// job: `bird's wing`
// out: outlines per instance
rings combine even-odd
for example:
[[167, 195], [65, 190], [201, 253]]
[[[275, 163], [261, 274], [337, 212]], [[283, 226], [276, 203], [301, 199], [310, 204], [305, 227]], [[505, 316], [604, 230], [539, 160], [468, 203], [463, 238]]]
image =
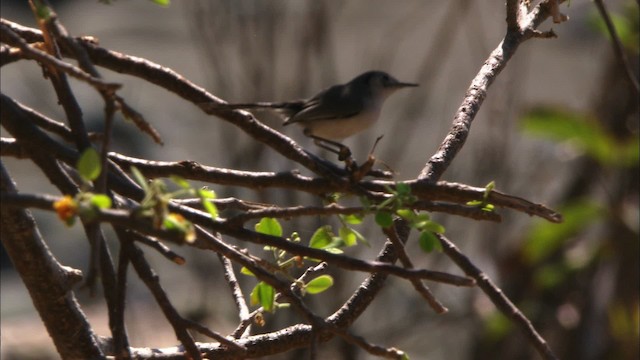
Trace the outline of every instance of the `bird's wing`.
[[288, 117], [300, 111], [304, 108], [305, 100], [296, 100], [298, 101], [282, 102], [267, 102], [245, 103], [236, 103], [220, 104], [215, 107], [223, 109], [272, 109], [283, 114]]
[[362, 110], [364, 105], [361, 101], [362, 97], [354, 97], [347, 87], [343, 85], [336, 85], [321, 92], [312, 98], [304, 102], [303, 108], [289, 117], [285, 122], [285, 125], [298, 122], [304, 123], [305, 122], [325, 119], [346, 118], [359, 114]]

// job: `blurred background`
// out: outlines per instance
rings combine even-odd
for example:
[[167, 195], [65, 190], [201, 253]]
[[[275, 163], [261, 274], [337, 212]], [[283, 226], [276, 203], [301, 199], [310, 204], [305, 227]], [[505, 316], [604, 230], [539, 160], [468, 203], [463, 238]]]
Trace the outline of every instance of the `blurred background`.
[[[540, 29], [553, 27], [558, 39], [526, 41], [491, 88], [465, 146], [442, 179], [481, 187], [494, 180], [499, 190], [559, 209], [565, 216], [564, 224], [553, 224], [502, 209], [503, 223], [483, 223], [438, 213], [433, 216], [447, 228], [447, 236], [495, 281], [524, 313], [562, 359], [638, 359], [639, 331], [638, 99], [631, 90], [592, 1], [572, 1], [560, 8], [571, 20], [557, 26], [547, 21]], [[384, 134], [375, 156], [397, 172], [397, 179], [414, 179], [447, 133], [469, 83], [506, 31], [504, 2], [457, 0], [447, 1], [401, 0], [295, 1], [205, 0], [173, 3], [167, 9], [145, 1], [115, 1], [108, 5], [93, 1], [58, 1], [52, 3], [70, 34], [97, 36], [102, 47], [147, 59], [170, 68], [228, 102], [278, 101], [308, 97], [327, 86], [348, 81], [370, 69], [384, 70], [403, 81], [420, 83], [420, 87], [398, 92], [386, 102], [380, 121], [372, 128], [346, 141], [357, 159], [364, 160], [377, 136]], [[414, 359], [537, 359], [537, 353], [480, 290], [428, 284], [450, 313], [437, 316], [406, 281], [390, 279], [387, 287], [354, 325], [353, 332], [379, 344], [402, 349]], [[193, 160], [211, 166], [260, 171], [287, 171], [300, 167], [221, 120], [205, 116], [196, 106], [138, 79], [102, 70], [104, 78], [125, 84], [120, 94], [158, 129], [166, 145], [158, 146], [121, 118], [116, 122], [113, 150], [127, 155], [155, 160]], [[186, 266], [173, 265], [151, 251], [145, 251], [179, 312], [227, 335], [237, 325], [237, 313], [215, 256], [183, 247], [173, 249], [187, 258]], [[20, 280], [3, 252], [1, 302], [1, 359], [57, 359], [57, 354]], [[175, 346], [175, 335], [135, 273], [130, 278], [127, 325], [132, 346]], [[3, 93], [55, 119], [64, 119], [55, 95], [35, 63], [24, 61], [3, 67], [0, 81]], [[33, 211], [46, 241], [61, 263], [86, 271], [89, 249], [80, 227], [67, 228], [50, 212]], [[638, 71], [638, 4], [632, 0], [606, 1], [637, 77]], [[335, 271], [335, 288], [310, 300], [316, 312], [331, 315], [350, 295], [366, 275]], [[211, 185], [218, 195], [289, 205], [320, 203], [316, 198], [272, 189], [259, 192]], [[23, 161], [2, 158], [21, 192], [58, 194], [35, 167]], [[90, 129], [101, 131], [103, 104], [93, 89], [72, 80]], [[80, 289], [76, 293], [96, 333], [109, 336], [104, 300]], [[412, 237], [407, 247], [416, 266], [461, 274], [443, 253], [423, 254]], [[356, 227], [372, 245], [348, 249], [347, 254], [371, 259], [385, 239], [371, 221]], [[328, 359], [367, 359], [371, 356], [337, 339], [322, 345], [321, 355]], [[28, 26], [36, 25], [25, 1], [1, 1], [2, 18]], [[280, 128], [281, 119], [264, 112], [257, 117], [313, 151], [335, 161], [331, 154], [324, 154], [295, 127]], [[333, 219], [316, 218], [284, 223], [286, 234], [296, 230], [307, 240], [319, 224], [332, 223]], [[253, 331], [266, 332], [300, 321], [297, 316], [286, 310], [266, 315], [267, 326]], [[300, 349], [269, 359], [298, 359], [308, 353]], [[247, 294], [255, 284], [254, 278], [240, 277]], [[248, 246], [255, 255], [263, 255], [261, 248]]]

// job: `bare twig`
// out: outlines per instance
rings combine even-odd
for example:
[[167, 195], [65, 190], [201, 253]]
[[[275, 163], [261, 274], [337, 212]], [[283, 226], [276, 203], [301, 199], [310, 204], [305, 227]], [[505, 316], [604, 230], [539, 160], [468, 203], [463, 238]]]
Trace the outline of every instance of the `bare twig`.
[[110, 319], [110, 323], [116, 359], [121, 360], [126, 360], [131, 359], [131, 352], [129, 346], [129, 341], [125, 326], [125, 311], [128, 265], [129, 267], [131, 252], [131, 247], [122, 245], [123, 243], [132, 241], [128, 231], [120, 228], [115, 228], [121, 245], [119, 254], [117, 274], [117, 284], [115, 298], [115, 302]]
[[[2, 243], [12, 261], [14, 266], [29, 290], [34, 305], [43, 320], [45, 326], [55, 345], [58, 352], [62, 358], [75, 359], [91, 359], [105, 357], [97, 345], [97, 338], [81, 310], [70, 288], [82, 278], [80, 271], [63, 266], [57, 262], [44, 242], [33, 218], [27, 210], [14, 208], [6, 211], [2, 211], [1, 221]], [[12, 194], [16, 192], [15, 186], [4, 166], [0, 162], [0, 187], [3, 193]]]
[[[489, 56], [472, 82], [464, 97], [463, 102], [454, 116], [452, 128], [434, 155], [429, 159], [420, 173], [418, 179], [425, 182], [434, 183], [439, 180], [457, 154], [462, 148], [470, 131], [471, 125], [487, 95], [488, 89], [499, 74], [503, 70], [522, 42], [535, 36], [542, 36], [535, 28], [551, 14], [551, 5], [548, 0], [540, 3], [532, 10], [526, 14], [522, 14], [524, 2], [517, 0], [508, 0], [507, 5], [507, 13], [508, 29], [507, 33], [501, 42]], [[557, 0], [550, 1], [557, 5]]]
[[193, 338], [188, 332], [186, 328], [186, 324], [184, 320], [173, 306], [165, 292], [162, 288], [156, 275], [144, 257], [143, 252], [131, 242], [124, 241], [120, 244], [129, 248], [131, 265], [135, 268], [137, 274], [151, 292], [163, 312], [165, 316], [172, 326], [177, 337], [184, 346], [186, 351], [192, 359], [197, 360], [202, 359], [201, 353], [196, 344]]
[[4, 24], [0, 24], [0, 40], [6, 43], [17, 47], [21, 50], [24, 57], [52, 66], [78, 79], [86, 82], [97, 89], [113, 92], [122, 86], [119, 84], [105, 82], [88, 74], [80, 69], [74, 66], [59, 60], [52, 56], [42, 51], [36, 49], [28, 44]]
[[[404, 267], [409, 269], [413, 268], [413, 264], [404, 249], [404, 244], [400, 239], [396, 231], [394, 226], [388, 228], [384, 228], [383, 231], [387, 237], [395, 247], [396, 254]], [[411, 279], [410, 281], [416, 290], [427, 302], [436, 313], [443, 314], [449, 310], [437, 300], [429, 288], [418, 279]]]
[[238, 313], [241, 324], [247, 324], [244, 326], [240, 326], [233, 332], [231, 336], [236, 339], [241, 337], [250, 331], [251, 316], [245, 299], [234, 272], [232, 262], [227, 258], [219, 254], [217, 255], [223, 265], [225, 279], [231, 290], [234, 301], [238, 309]]
[[614, 53], [620, 64], [624, 68], [627, 80], [628, 80], [631, 87], [634, 91], [636, 97], [640, 95], [640, 85], [629, 63], [621, 41], [618, 35], [604, 3], [602, 0], [595, 0], [594, 2], [600, 14], [604, 21], [611, 38], [612, 45]]
[[493, 283], [489, 277], [473, 264], [469, 258], [460, 252], [456, 246], [444, 236], [438, 234], [437, 236], [442, 244], [444, 253], [448, 255], [466, 274], [472, 277], [476, 280], [478, 285], [492, 301], [501, 312], [512, 320], [517, 327], [522, 331], [536, 348], [540, 354], [545, 359], [551, 360], [557, 358], [549, 347], [545, 340], [539, 335], [531, 323], [497, 286]]
[[161, 242], [156, 239], [149, 236], [145, 236], [136, 232], [132, 232], [131, 235], [134, 240], [144, 244], [152, 248], [157, 251], [163, 256], [169, 260], [179, 265], [183, 265], [186, 261], [184, 258], [173, 251], [168, 247]]

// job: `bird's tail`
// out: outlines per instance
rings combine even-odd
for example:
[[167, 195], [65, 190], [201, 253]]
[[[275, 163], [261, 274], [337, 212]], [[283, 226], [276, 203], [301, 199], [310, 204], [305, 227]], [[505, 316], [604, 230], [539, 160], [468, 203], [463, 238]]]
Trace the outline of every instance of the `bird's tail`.
[[303, 107], [303, 101], [293, 101], [291, 102], [263, 102], [247, 103], [243, 103], [221, 104], [219, 108], [232, 109], [272, 109], [281, 113], [288, 116], [300, 111]]

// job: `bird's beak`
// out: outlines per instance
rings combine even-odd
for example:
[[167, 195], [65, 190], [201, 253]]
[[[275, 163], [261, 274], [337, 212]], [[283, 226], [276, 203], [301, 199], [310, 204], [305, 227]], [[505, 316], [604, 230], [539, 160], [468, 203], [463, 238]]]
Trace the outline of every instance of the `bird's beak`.
[[415, 83], [409, 83], [399, 82], [395, 84], [392, 86], [400, 88], [405, 87], [417, 87], [420, 85]]

